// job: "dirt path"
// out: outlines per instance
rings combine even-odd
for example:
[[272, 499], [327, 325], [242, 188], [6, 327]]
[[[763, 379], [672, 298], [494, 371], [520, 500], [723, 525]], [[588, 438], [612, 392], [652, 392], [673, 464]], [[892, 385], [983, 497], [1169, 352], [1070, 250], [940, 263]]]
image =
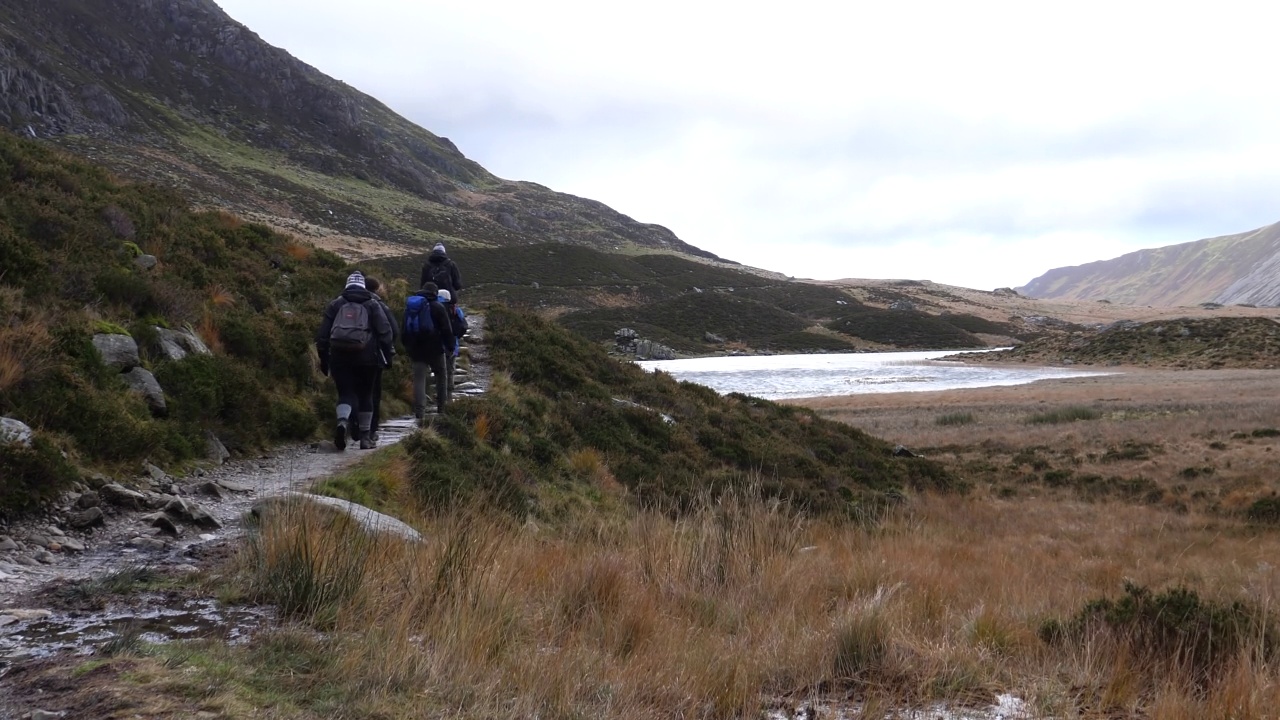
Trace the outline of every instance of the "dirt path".
[[[352, 444], [342, 453], [328, 441], [283, 446], [261, 456], [235, 459], [217, 467], [201, 469], [186, 478], [169, 477], [156, 468], [152, 475], [127, 488], [137, 494], [113, 498], [106, 488], [100, 489], [91, 504], [102, 512], [102, 521], [89, 528], [76, 529], [70, 520], [87, 509], [79, 507], [79, 494], [72, 494], [44, 516], [0, 527], [0, 678], [7, 664], [17, 659], [85, 646], [89, 628], [114, 627], [122, 617], [136, 618], [138, 612], [106, 607], [94, 613], [62, 613], [45, 608], [40, 594], [63, 584], [100, 578], [140, 568], [161, 573], [193, 572], [210, 557], [222, 556], [244, 530], [244, 518], [256, 502], [265, 497], [309, 489], [318, 480], [337, 474], [377, 451], [359, 451]], [[460, 396], [483, 393], [491, 379], [483, 342], [483, 317], [472, 317], [468, 340], [470, 367], [465, 377], [459, 377], [455, 392]], [[226, 622], [228, 618], [207, 608], [151, 608], [146, 612], [189, 621]], [[378, 447], [389, 448], [417, 428], [412, 416], [383, 422]], [[172, 515], [175, 501], [191, 510], [187, 520], [156, 527], [157, 514]], [[75, 638], [65, 643], [57, 638], [69, 634]]]

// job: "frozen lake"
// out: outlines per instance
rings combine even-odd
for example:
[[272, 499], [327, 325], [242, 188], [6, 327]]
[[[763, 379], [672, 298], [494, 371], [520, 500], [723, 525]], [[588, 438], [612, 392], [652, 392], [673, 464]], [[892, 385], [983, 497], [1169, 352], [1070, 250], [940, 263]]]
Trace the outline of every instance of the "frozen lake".
[[1045, 379], [1111, 374], [1106, 372], [1045, 367], [978, 366], [936, 359], [958, 353], [953, 350], [877, 353], [713, 357], [664, 361], [646, 361], [637, 363], [648, 370], [660, 369], [679, 379], [706, 385], [722, 393], [739, 392], [767, 399], [776, 399], [912, 391], [927, 391], [1023, 384]]

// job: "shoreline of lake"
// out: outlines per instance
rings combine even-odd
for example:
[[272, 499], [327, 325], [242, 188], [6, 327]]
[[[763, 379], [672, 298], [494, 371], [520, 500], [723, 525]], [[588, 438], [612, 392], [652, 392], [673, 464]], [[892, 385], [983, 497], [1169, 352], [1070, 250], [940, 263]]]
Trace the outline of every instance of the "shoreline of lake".
[[862, 353], [725, 356], [637, 362], [643, 369], [664, 371], [679, 379], [702, 384], [722, 393], [738, 392], [772, 400], [788, 400], [811, 397], [836, 397], [903, 392], [937, 392], [960, 389], [1029, 384], [1040, 380], [1096, 376], [1116, 373], [1116, 368], [1107, 370], [984, 363], [967, 363], [953, 360], [959, 352], [952, 350]]

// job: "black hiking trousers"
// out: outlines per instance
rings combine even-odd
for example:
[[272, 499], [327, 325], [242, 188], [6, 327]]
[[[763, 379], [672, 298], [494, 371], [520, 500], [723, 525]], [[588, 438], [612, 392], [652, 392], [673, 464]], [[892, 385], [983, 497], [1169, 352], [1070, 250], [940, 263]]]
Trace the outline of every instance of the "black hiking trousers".
[[372, 415], [370, 428], [371, 432], [376, 434], [379, 428], [380, 420], [380, 410], [382, 391], [383, 389], [382, 384], [383, 368], [375, 368], [374, 373], [374, 383], [372, 393]]
[[330, 371], [338, 392], [339, 419], [343, 419], [341, 412], [342, 406], [347, 406], [349, 424], [353, 437], [359, 437], [357, 429], [364, 430], [359, 424], [362, 416], [368, 417], [365, 413], [373, 413], [373, 392], [378, 368], [373, 366], [338, 364], [331, 366]]

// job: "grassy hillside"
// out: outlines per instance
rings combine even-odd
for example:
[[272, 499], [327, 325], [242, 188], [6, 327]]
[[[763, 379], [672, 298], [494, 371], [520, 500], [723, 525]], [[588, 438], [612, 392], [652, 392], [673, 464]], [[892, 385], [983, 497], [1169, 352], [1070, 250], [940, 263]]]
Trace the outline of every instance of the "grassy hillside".
[[1257, 317], [1218, 317], [1214, 318], [1185, 318], [1142, 323], [1136, 322], [1116, 323], [1096, 333], [1041, 338], [1010, 350], [986, 354], [979, 360], [1048, 363], [1068, 362], [1092, 365], [1128, 365], [1198, 369], [1229, 368], [1273, 368], [1280, 364], [1280, 324], [1269, 318]]
[[[745, 270], [699, 262], [671, 254], [619, 255], [568, 244], [544, 244], [514, 248], [459, 248], [448, 251], [462, 269], [465, 283], [464, 304], [479, 306], [494, 302], [556, 316], [562, 324], [597, 342], [610, 343], [616, 330], [627, 326], [684, 354], [708, 354], [730, 349], [770, 352], [840, 352], [888, 347], [921, 348], [967, 348], [985, 345], [972, 333], [1017, 334], [1019, 329], [966, 314], [932, 314], [922, 311], [897, 311], [862, 303], [842, 288], [761, 276]], [[423, 256], [386, 259], [391, 274], [416, 282]], [[708, 332], [723, 339], [724, 343], [708, 341]]]
[[607, 355], [601, 348], [549, 322], [526, 313], [498, 308], [486, 320], [493, 367], [498, 374], [487, 396], [459, 401], [436, 425], [435, 431], [406, 439], [415, 487], [434, 505], [481, 491], [518, 513], [554, 517], [582, 503], [594, 503], [620, 487], [643, 503], [681, 507], [700, 494], [758, 483], [766, 497], [786, 498], [798, 507], [823, 513], [855, 514], [877, 506], [905, 487], [953, 488], [955, 479], [929, 460], [892, 458], [889, 445], [846, 425], [823, 420], [810, 411], [739, 395], [722, 397], [703, 386], [678, 382], [664, 373], [651, 374]]
[[[0, 132], [0, 371], [0, 414], [26, 422], [38, 431], [34, 450], [0, 449], [0, 511], [33, 505], [80, 476], [76, 465], [136, 472], [142, 459], [172, 464], [205, 455], [205, 430], [214, 430], [231, 449], [250, 449], [274, 440], [309, 437], [317, 426], [317, 406], [328, 386], [315, 370], [311, 338], [321, 307], [340, 290], [346, 269], [339, 257], [298, 244], [290, 238], [223, 213], [190, 211], [186, 199], [165, 188], [121, 182], [104, 171], [45, 146]], [[105, 368], [91, 341], [94, 333], [129, 333], [138, 343], [142, 367], [152, 370], [166, 392], [168, 415], [155, 416], [138, 394], [128, 390], [117, 371]], [[157, 328], [194, 330], [214, 353], [171, 362], [160, 352]], [[155, 256], [159, 264], [147, 271], [134, 261], [141, 252]]]

